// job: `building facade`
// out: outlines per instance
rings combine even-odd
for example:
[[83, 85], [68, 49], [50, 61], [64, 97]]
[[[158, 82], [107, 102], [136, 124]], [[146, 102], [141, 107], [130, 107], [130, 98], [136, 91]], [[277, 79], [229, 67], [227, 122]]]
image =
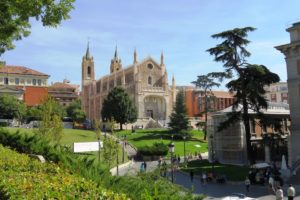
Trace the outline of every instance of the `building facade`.
[[285, 30], [290, 33], [290, 43], [283, 45], [275, 47], [278, 50], [284, 54], [287, 68], [287, 74], [288, 80], [287, 80], [289, 95], [289, 100], [291, 115], [291, 132], [289, 148], [289, 165], [292, 166], [297, 163], [300, 164], [300, 104], [300, 21], [294, 24], [289, 28]]
[[280, 83], [275, 83], [270, 85], [265, 88], [266, 89], [266, 93], [265, 95], [266, 99], [270, 101], [271, 102], [281, 102], [288, 103], [288, 86], [286, 82], [278, 82]]
[[56, 82], [52, 84], [49, 86], [48, 91], [49, 95], [53, 97], [59, 104], [63, 106], [67, 106], [73, 101], [79, 98], [79, 85], [71, 84], [69, 83], [71, 82], [65, 79], [64, 78], [63, 82]]
[[[200, 90], [192, 86], [178, 86], [177, 89], [179, 90], [183, 89], [185, 96], [185, 101], [187, 108], [189, 117], [195, 117], [199, 116], [199, 114], [204, 112], [205, 110], [205, 98], [202, 94], [201, 96]], [[210, 96], [206, 99], [208, 99], [207, 105], [210, 112], [213, 112], [222, 110], [232, 105], [234, 100], [233, 96], [234, 95], [230, 93], [225, 91], [212, 91], [213, 96]]]
[[49, 75], [45, 74], [29, 68], [21, 66], [4, 65], [3, 67], [0, 67], [0, 95], [3, 94], [14, 95], [19, 99], [24, 101], [28, 106], [33, 106], [41, 103], [43, 99], [48, 93], [48, 81]]
[[[268, 120], [262, 121], [259, 120], [255, 117], [256, 113], [250, 109], [248, 111], [250, 118], [251, 146], [255, 153], [255, 160], [260, 161], [264, 161], [268, 163], [272, 161], [281, 161], [282, 155], [288, 155], [287, 144], [287, 138], [290, 134], [290, 116], [289, 105], [285, 103], [280, 103], [270, 102], [267, 109], [262, 111]], [[232, 107], [228, 107], [222, 111], [211, 113], [208, 121], [208, 135], [209, 155], [209, 159], [217, 161], [221, 163], [231, 164], [248, 165], [247, 151], [245, 127], [242, 120], [238, 120], [227, 128], [221, 131], [217, 130], [220, 123], [226, 120], [228, 113], [232, 112]], [[237, 110], [242, 110], [242, 106], [240, 104]]]
[[166, 68], [164, 62], [164, 57], [161, 53], [161, 60], [158, 64], [153, 58], [148, 57], [140, 61], [137, 58], [137, 52], [134, 50], [133, 60], [133, 64], [123, 68], [121, 59], [119, 59], [117, 49], [116, 50], [110, 65], [110, 74], [104, 76], [99, 79], [95, 79], [95, 74], [94, 61], [92, 56], [90, 56], [89, 47], [88, 47], [85, 55], [82, 60], [82, 105], [88, 119], [101, 119], [102, 104], [108, 93], [112, 89], [117, 86], [123, 87], [129, 94], [135, 104], [138, 111], [138, 119], [151, 118], [164, 124], [172, 111], [173, 106], [176, 99], [176, 93], [175, 80], [173, 76], [172, 87], [169, 86], [168, 81]]

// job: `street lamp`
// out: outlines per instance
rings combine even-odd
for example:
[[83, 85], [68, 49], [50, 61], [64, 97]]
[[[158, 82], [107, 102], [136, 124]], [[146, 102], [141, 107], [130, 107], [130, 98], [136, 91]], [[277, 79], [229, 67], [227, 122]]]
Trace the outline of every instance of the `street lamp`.
[[184, 142], [184, 164], [186, 161], [186, 148], [185, 144], [186, 140], [186, 135], [183, 136]]
[[175, 146], [173, 142], [168, 145], [169, 149], [169, 150], [171, 153], [171, 176], [172, 174], [171, 179], [173, 184], [174, 181], [174, 175], [173, 160], [173, 154], [175, 151]]
[[125, 152], [124, 154], [125, 148], [124, 150], [125, 147], [126, 135], [123, 135], [122, 138], [123, 138], [122, 151], [122, 163], [124, 163], [124, 162]]
[[212, 134], [210, 135], [211, 147], [211, 152], [212, 166], [212, 170], [214, 173], [214, 153], [213, 138], [214, 138]]
[[119, 141], [117, 138], [116, 143], [116, 154], [117, 168], [117, 177], [119, 174], [119, 165], [118, 167], [119, 163], [118, 152], [118, 147]]

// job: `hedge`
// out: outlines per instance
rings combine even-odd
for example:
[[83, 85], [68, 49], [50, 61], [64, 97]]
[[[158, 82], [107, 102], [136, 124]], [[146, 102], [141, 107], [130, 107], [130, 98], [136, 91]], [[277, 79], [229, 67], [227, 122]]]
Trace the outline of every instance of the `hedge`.
[[148, 145], [138, 148], [138, 152], [139, 154], [148, 156], [152, 155], [159, 156], [163, 156], [167, 155], [168, 151], [168, 146], [161, 142], [162, 143], [155, 143], [151, 146], [148, 146]]
[[0, 199], [75, 199], [100, 199], [123, 200], [127, 199], [124, 194], [117, 194], [111, 191], [108, 191], [100, 187], [93, 181], [87, 180], [76, 174], [72, 174], [67, 170], [56, 164], [44, 163], [44, 164], [30, 158], [26, 155], [19, 154], [0, 145], [0, 178]]

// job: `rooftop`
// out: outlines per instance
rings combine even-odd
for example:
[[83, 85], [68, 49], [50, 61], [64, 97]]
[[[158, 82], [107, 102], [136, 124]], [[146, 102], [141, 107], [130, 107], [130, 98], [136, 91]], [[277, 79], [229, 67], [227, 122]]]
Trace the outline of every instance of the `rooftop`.
[[35, 70], [22, 66], [4, 65], [6, 66], [0, 67], [0, 74], [13, 74], [28, 75], [45, 76], [49, 77], [49, 75], [45, 74]]

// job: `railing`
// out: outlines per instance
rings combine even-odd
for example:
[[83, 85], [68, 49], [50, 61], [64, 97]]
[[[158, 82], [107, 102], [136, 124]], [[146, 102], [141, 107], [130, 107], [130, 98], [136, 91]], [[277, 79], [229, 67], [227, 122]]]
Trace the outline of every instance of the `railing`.
[[164, 92], [164, 88], [162, 87], [157, 87], [149, 86], [145, 86], [147, 87], [142, 87], [142, 91], [151, 91], [160, 92]]

